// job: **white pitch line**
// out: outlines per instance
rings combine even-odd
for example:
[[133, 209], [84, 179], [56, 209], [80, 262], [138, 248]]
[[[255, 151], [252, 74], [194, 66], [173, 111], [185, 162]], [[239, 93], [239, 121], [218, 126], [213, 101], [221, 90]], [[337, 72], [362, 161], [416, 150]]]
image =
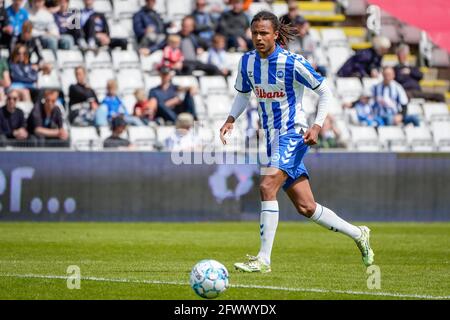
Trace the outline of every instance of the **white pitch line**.
[[[437, 296], [418, 294], [405, 294], [386, 292], [367, 292], [363, 291], [341, 290], [310, 288], [296, 288], [272, 286], [235, 284], [230, 285], [230, 287], [235, 288], [260, 289], [294, 292], [303, 292], [326, 293], [344, 294], [353, 295], [381, 296], [384, 297], [408, 298], [419, 299], [450, 299], [450, 296]], [[122, 278], [112, 278], [92, 277], [88, 276], [79, 278], [83, 280], [105, 282], [125, 283], [148, 284], [179, 285], [184, 286], [189, 284], [186, 282], [152, 280], [138, 280]], [[60, 279], [67, 280], [68, 276], [48, 275], [26, 274], [0, 274], [0, 277], [28, 278], [49, 279]]]

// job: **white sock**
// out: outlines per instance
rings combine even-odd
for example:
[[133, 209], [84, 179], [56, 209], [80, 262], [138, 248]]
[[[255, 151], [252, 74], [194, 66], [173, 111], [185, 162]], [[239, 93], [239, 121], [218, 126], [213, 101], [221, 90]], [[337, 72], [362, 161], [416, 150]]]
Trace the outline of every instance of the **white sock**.
[[356, 240], [361, 236], [361, 230], [357, 227], [347, 222], [338, 216], [331, 210], [317, 203], [316, 204], [316, 209], [314, 215], [310, 219], [329, 230], [342, 233]]
[[270, 265], [270, 261], [272, 248], [278, 223], [279, 215], [279, 210], [278, 203], [275, 199], [274, 201], [261, 201], [260, 227], [260, 231], [261, 245], [258, 255], [264, 262]]

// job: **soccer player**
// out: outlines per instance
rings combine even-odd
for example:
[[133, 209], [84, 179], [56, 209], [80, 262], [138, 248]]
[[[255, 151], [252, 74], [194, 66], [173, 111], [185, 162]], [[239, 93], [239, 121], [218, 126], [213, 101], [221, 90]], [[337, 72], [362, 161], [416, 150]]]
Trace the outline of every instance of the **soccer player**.
[[[246, 272], [271, 272], [271, 252], [278, 223], [279, 209], [276, 195], [282, 186], [299, 213], [331, 231], [343, 233], [354, 240], [362, 255], [363, 262], [367, 267], [373, 263], [374, 255], [369, 243], [370, 229], [365, 226], [355, 226], [342, 219], [331, 210], [315, 202], [309, 182], [309, 176], [304, 164], [303, 159], [310, 146], [317, 143], [318, 135], [327, 113], [327, 108], [332, 94], [324, 78], [314, 71], [310, 64], [300, 55], [282, 49], [293, 36], [288, 26], [281, 23], [275, 15], [269, 12], [263, 11], [255, 15], [251, 23], [252, 41], [256, 49], [246, 53], [241, 57], [235, 88], [238, 92], [233, 102], [230, 114], [220, 130], [221, 141], [226, 144], [226, 138], [232, 131], [235, 120], [242, 114], [249, 102], [251, 91], [255, 93], [258, 103], [258, 110], [267, 141], [267, 154], [270, 159], [266, 173], [261, 177], [260, 184], [261, 205], [260, 226], [261, 247], [257, 256], [247, 256], [248, 261], [234, 264], [236, 269]], [[301, 105], [302, 97], [305, 87], [313, 90], [320, 96], [314, 124], [309, 128]]]

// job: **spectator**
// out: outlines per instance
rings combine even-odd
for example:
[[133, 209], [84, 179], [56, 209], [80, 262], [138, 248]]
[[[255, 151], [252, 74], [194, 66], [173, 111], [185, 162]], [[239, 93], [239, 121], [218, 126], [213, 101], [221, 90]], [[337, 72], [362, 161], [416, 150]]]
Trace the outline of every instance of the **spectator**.
[[44, 98], [42, 102], [38, 102], [32, 110], [28, 120], [28, 132], [33, 135], [33, 140], [37, 140], [39, 146], [54, 147], [68, 146], [69, 134], [63, 126], [63, 119], [61, 111], [56, 104], [58, 97], [58, 92], [55, 90], [46, 90], [44, 94]]
[[161, 65], [164, 65], [174, 70], [179, 73], [182, 70], [184, 57], [182, 52], [180, 48], [181, 42], [181, 36], [174, 34], [168, 36], [167, 42], [167, 46], [164, 47], [163, 52], [163, 57]]
[[22, 9], [23, 0], [13, 0], [12, 5], [7, 8], [7, 11], [9, 22], [13, 29], [12, 35], [13, 37], [17, 37], [21, 34], [23, 23], [29, 19], [29, 15], [27, 11], [23, 8]]
[[[90, 14], [83, 27], [84, 36], [87, 43], [88, 49], [96, 50], [100, 47], [105, 47], [114, 48], [119, 47], [123, 50], [127, 50], [127, 39], [115, 38], [111, 38], [110, 36], [108, 23], [104, 14], [96, 12], [92, 12], [93, 8], [93, 0], [85, 0], [86, 8]], [[83, 49], [87, 49], [84, 46]]]
[[28, 133], [26, 129], [25, 130], [26, 124], [24, 113], [21, 109], [17, 108], [17, 102], [19, 98], [19, 95], [16, 91], [12, 90], [8, 92], [6, 105], [0, 108], [0, 145], [4, 145], [7, 140], [18, 140], [22, 141], [28, 138]]
[[227, 69], [228, 62], [227, 61], [227, 54], [225, 50], [226, 44], [226, 39], [223, 35], [219, 34], [215, 34], [212, 40], [212, 47], [208, 51], [208, 63], [216, 66], [225, 77], [229, 76], [231, 73], [231, 71]]
[[373, 105], [372, 100], [371, 102], [372, 92], [369, 90], [365, 90], [360, 97], [358, 101], [356, 101], [354, 105], [359, 123], [363, 125], [376, 127], [381, 126], [384, 124], [383, 120], [374, 112]]
[[161, 17], [154, 9], [156, 0], [146, 0], [146, 5], [139, 10], [133, 17], [133, 29], [138, 43], [142, 53], [147, 55], [159, 49], [163, 48], [166, 34], [166, 26]]
[[120, 115], [112, 120], [111, 125], [112, 135], [106, 139], [105, 140], [103, 146], [105, 148], [117, 148], [121, 149], [123, 148], [127, 149], [131, 147], [131, 145], [130, 141], [121, 137], [123, 133], [127, 128], [127, 123]]
[[347, 60], [337, 73], [339, 77], [360, 77], [358, 78], [367, 77], [378, 78], [381, 66], [381, 62], [384, 54], [386, 54], [391, 46], [391, 41], [387, 38], [382, 36], [378, 36], [373, 39], [373, 46], [374, 47], [357, 51], [354, 55]]
[[165, 149], [168, 151], [194, 151], [201, 150], [201, 145], [200, 140], [195, 134], [193, 130], [194, 120], [193, 116], [189, 113], [180, 113], [176, 121], [176, 126], [173, 135], [168, 137], [165, 141]]
[[195, 33], [209, 45], [213, 38], [216, 27], [217, 22], [213, 17], [211, 13], [206, 10], [206, 0], [197, 0], [195, 10], [191, 13], [195, 21]]
[[81, 126], [86, 126], [95, 125], [96, 114], [99, 104], [96, 94], [92, 88], [91, 89], [86, 80], [86, 72], [84, 68], [80, 66], [75, 69], [75, 76], [78, 83], [70, 85], [69, 90], [69, 119], [70, 123]]
[[151, 104], [149, 99], [147, 98], [143, 89], [137, 89], [134, 93], [137, 102], [134, 107], [133, 115], [139, 118], [146, 125], [150, 124], [151, 122], [155, 121], [155, 118], [157, 110], [157, 104]]
[[[156, 115], [156, 119], [161, 118], [165, 121], [175, 123], [177, 115], [183, 112], [187, 112], [192, 114], [196, 119], [195, 106], [192, 96], [194, 93], [194, 87], [185, 88], [179, 87], [171, 83], [172, 73], [171, 69], [163, 65], [159, 70], [161, 81], [161, 85], [151, 89], [149, 93], [150, 104], [150, 108], [157, 110]], [[183, 99], [179, 96], [183, 93], [185, 94]]]
[[219, 20], [218, 27], [218, 32], [225, 35], [227, 38], [227, 47], [242, 51], [248, 51], [252, 46], [249, 20], [243, 10], [243, 0], [230, 0], [230, 4], [232, 5], [232, 9], [222, 14]]
[[0, 102], [1, 104], [4, 100], [4, 94], [5, 94], [4, 90], [8, 88], [11, 84], [11, 80], [10, 75], [8, 63], [7, 59], [3, 58], [0, 58]]
[[52, 50], [56, 53], [58, 46], [59, 34], [59, 30], [57, 26], [53, 15], [45, 6], [45, 0], [32, 0], [31, 11], [30, 9], [29, 18], [33, 25], [33, 31], [32, 35], [39, 38], [44, 48], [48, 48]]
[[318, 147], [321, 148], [333, 148], [344, 147], [340, 142], [340, 132], [336, 127], [334, 123], [334, 119], [330, 116], [327, 116], [319, 133], [319, 140]]
[[181, 38], [181, 48], [184, 58], [182, 74], [191, 74], [195, 70], [200, 70], [204, 71], [207, 75], [221, 75], [221, 72], [214, 64], [204, 63], [198, 60], [198, 55], [201, 55], [207, 47], [207, 45], [202, 39], [198, 37], [193, 33], [195, 28], [195, 22], [193, 16], [187, 16], [183, 18], [182, 23], [180, 34]]
[[390, 67], [385, 67], [383, 70], [383, 81], [373, 87], [374, 104], [374, 108], [385, 125], [391, 126], [400, 124], [402, 121], [405, 125], [411, 123], [415, 126], [419, 126], [419, 122], [416, 116], [407, 115], [407, 110], [408, 98], [402, 86], [394, 80], [395, 76], [394, 68]]
[[322, 76], [326, 76], [326, 68], [323, 66], [318, 64], [319, 59], [317, 55], [317, 46], [315, 40], [311, 36], [309, 32], [310, 25], [302, 16], [297, 16], [292, 22], [295, 27], [296, 32], [296, 36], [293, 40], [288, 43], [288, 49], [293, 52], [298, 53], [302, 55], [309, 61], [316, 71], [318, 71]]
[[37, 70], [42, 70], [44, 74], [50, 74], [52, 69], [51, 65], [43, 61], [42, 46], [41, 41], [37, 38], [32, 36], [33, 24], [28, 20], [24, 22], [22, 32], [20, 36], [12, 41], [11, 47], [14, 48], [18, 44], [25, 45], [28, 50], [28, 53], [30, 60], [34, 53], [36, 60], [33, 64]]
[[293, 25], [296, 19], [300, 17], [303, 18], [300, 14], [297, 0], [289, 0], [287, 1], [288, 9], [288, 13], [287, 13], [280, 18], [280, 21], [285, 24], [291, 24]]
[[14, 31], [12, 26], [10, 23], [7, 11], [4, 6], [4, 4], [2, 0], [0, 3], [0, 47], [9, 48], [13, 32]]
[[397, 55], [399, 63], [394, 67], [395, 73], [395, 80], [402, 85], [406, 92], [409, 98], [421, 98], [441, 102], [445, 102], [445, 98], [442, 94], [436, 93], [427, 93], [422, 91], [419, 81], [423, 78], [423, 75], [418, 68], [414, 66], [410, 66], [408, 60], [409, 52], [409, 46], [406, 44], [401, 44], [397, 49]]
[[73, 12], [69, 11], [69, 0], [59, 0], [59, 6], [58, 11], [54, 13], [54, 18], [60, 34], [60, 39], [58, 45], [59, 49], [71, 50], [75, 44], [75, 43], [79, 44], [82, 36], [81, 29], [76, 24], [77, 18]]
[[93, 7], [94, 3], [94, 0], [83, 0], [84, 6], [80, 13], [80, 25], [81, 29], [83, 29], [91, 15], [95, 13], [95, 11]]
[[139, 118], [130, 116], [126, 108], [121, 100], [117, 95], [117, 84], [116, 80], [109, 80], [107, 83], [107, 93], [101, 104], [99, 109], [96, 114], [96, 125], [100, 126], [104, 126], [108, 125], [108, 122], [111, 122], [113, 118], [120, 116], [128, 123], [134, 125], [143, 125]]
[[26, 46], [18, 43], [15, 47], [12, 53], [9, 66], [11, 78], [12, 83], [10, 87], [17, 90], [19, 94], [21, 101], [31, 101], [31, 95], [30, 90], [35, 89], [35, 84], [38, 78], [38, 68], [35, 64], [34, 66], [30, 63], [29, 58], [28, 50]]

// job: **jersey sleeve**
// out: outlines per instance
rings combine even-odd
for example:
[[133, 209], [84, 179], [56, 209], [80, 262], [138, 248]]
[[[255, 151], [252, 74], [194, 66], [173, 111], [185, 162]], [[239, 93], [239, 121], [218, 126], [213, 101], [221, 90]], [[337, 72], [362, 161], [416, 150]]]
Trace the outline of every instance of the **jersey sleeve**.
[[303, 57], [299, 56], [301, 57], [296, 58], [294, 66], [295, 72], [295, 77], [296, 81], [309, 88], [314, 90], [320, 86], [324, 79], [320, 74], [316, 72], [309, 62]]
[[245, 56], [242, 56], [239, 62], [238, 72], [237, 74], [235, 83], [234, 88], [238, 91], [243, 93], [247, 93], [251, 91], [251, 86], [250, 81], [248, 77], [247, 71], [248, 55], [243, 55]]

